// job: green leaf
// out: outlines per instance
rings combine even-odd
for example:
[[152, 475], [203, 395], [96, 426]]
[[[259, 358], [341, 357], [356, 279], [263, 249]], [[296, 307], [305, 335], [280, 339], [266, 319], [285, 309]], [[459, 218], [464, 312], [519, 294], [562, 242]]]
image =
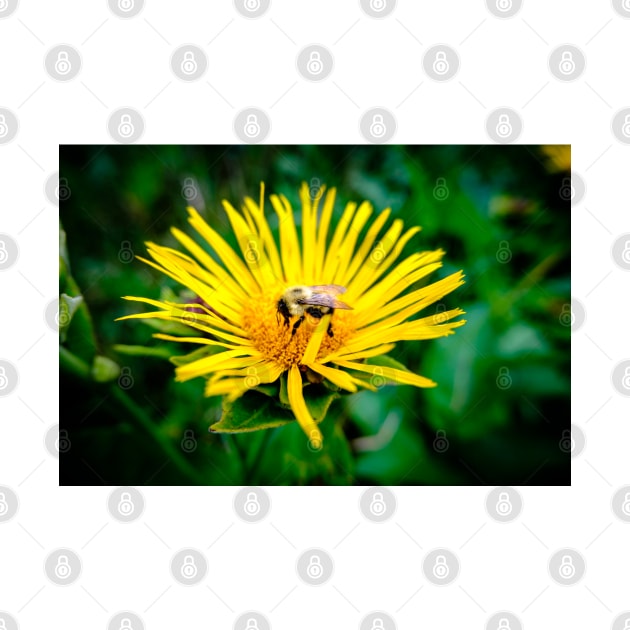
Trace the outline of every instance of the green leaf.
[[[282, 426], [295, 421], [295, 417], [291, 410], [280, 406], [276, 400], [257, 391], [251, 390], [233, 402], [224, 401], [221, 420], [210, 427], [211, 431], [233, 433], [248, 432]], [[338, 395], [319, 385], [309, 385], [304, 388], [304, 393], [306, 404], [315, 422], [321, 422], [325, 417], [332, 402]]]
[[[272, 457], [277, 457], [276, 453], [280, 453], [282, 464], [282, 472], [279, 478], [276, 473], [272, 478], [274, 485], [283, 484], [324, 484], [349, 485], [354, 483], [354, 462], [349, 443], [339, 423], [330, 418], [320, 425], [323, 436], [323, 444], [321, 450], [313, 450], [299, 426], [295, 425], [283, 427], [276, 432], [271, 451]], [[270, 471], [277, 470], [277, 463], [267, 457], [267, 463]]]
[[65, 293], [60, 293], [58, 309], [59, 331], [60, 341], [63, 343], [66, 339], [66, 333], [74, 316], [75, 313], [83, 303], [83, 298], [80, 294], [73, 298]]
[[113, 346], [112, 349], [117, 353], [129, 356], [154, 357], [157, 358], [170, 359], [173, 352], [173, 348], [169, 346], [152, 347], [137, 345], [127, 345], [119, 344]]
[[392, 368], [407, 372], [411, 371], [404, 365], [391, 357], [387, 355], [380, 355], [380, 356], [368, 358], [365, 361], [366, 364]]
[[281, 374], [280, 378], [279, 399], [280, 404], [286, 408], [290, 408], [290, 402], [288, 396], [288, 383], [287, 372]]
[[120, 371], [120, 366], [115, 362], [107, 357], [98, 355], [94, 359], [91, 372], [93, 379], [98, 382], [103, 383], [111, 381], [119, 377]]

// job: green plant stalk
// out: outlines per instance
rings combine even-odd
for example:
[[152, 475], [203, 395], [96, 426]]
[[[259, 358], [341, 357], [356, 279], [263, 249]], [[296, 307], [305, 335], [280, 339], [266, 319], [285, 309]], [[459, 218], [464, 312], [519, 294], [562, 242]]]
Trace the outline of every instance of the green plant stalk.
[[[153, 422], [148, 414], [139, 406], [122, 390], [115, 384], [111, 384], [108, 389], [114, 398], [129, 414], [143, 430], [147, 432], [150, 436], [176, 466], [180, 472], [196, 484], [205, 485], [204, 481], [197, 471], [173, 445], [168, 437], [161, 432]], [[60, 365], [76, 376], [91, 381], [91, 370], [89, 364], [60, 345]]]
[[261, 462], [274, 429], [268, 429], [263, 432], [263, 437], [252, 462], [249, 466], [244, 464], [244, 469], [245, 485], [253, 483], [254, 477]]

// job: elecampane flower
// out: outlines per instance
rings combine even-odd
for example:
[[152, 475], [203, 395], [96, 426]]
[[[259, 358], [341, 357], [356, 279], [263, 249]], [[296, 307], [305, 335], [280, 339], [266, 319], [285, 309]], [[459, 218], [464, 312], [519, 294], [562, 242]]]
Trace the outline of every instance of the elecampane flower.
[[[464, 283], [461, 270], [433, 283], [411, 290], [407, 289], [442, 266], [443, 250], [417, 252], [399, 260], [404, 247], [421, 229], [415, 226], [404, 231], [403, 220], [395, 219], [386, 229], [391, 209], [385, 209], [370, 222], [373, 209], [370, 203], [348, 203], [334, 229], [331, 225], [336, 191], [322, 189], [312, 198], [306, 182], [299, 191], [302, 208], [299, 228], [292, 207], [284, 195], [269, 196], [278, 220], [279, 242], [274, 238], [264, 210], [264, 184], [261, 188], [259, 203], [247, 197], [240, 213], [227, 200], [222, 203], [241, 251], [235, 251], [217, 231], [210, 226], [194, 208], [188, 207], [190, 224], [204, 242], [204, 247], [175, 227], [171, 232], [187, 253], [152, 243], [146, 243], [151, 260], [139, 259], [191, 290], [198, 298], [192, 303], [177, 303], [129, 296], [124, 299], [145, 303], [159, 310], [130, 315], [119, 319], [154, 318], [182, 323], [201, 332], [203, 336], [179, 337], [162, 333], [153, 335], [160, 339], [211, 346], [215, 352], [176, 368], [177, 382], [204, 376], [206, 396], [223, 395], [232, 402], [256, 385], [275, 382], [286, 372], [288, 398], [292, 412], [310, 440], [321, 443], [322, 436], [306, 404], [303, 391], [308, 376], [327, 381], [345, 392], [355, 392], [361, 388], [375, 389], [375, 376], [384, 382], [434, 388], [434, 381], [401, 368], [371, 365], [365, 361], [389, 353], [396, 342], [431, 339], [451, 335], [465, 320], [450, 321], [464, 312], [457, 308], [417, 319], [415, 315]], [[341, 297], [349, 307], [305, 318], [294, 332], [297, 315], [288, 324], [278, 312], [278, 301], [290, 286], [338, 285], [347, 289]]]

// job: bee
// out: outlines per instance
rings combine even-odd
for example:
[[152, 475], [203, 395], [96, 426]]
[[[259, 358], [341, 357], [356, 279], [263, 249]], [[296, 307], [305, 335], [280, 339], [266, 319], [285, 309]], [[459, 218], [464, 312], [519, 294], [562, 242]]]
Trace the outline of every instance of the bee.
[[[316, 319], [321, 319], [324, 315], [333, 313], [335, 309], [351, 309], [352, 307], [337, 299], [337, 295], [345, 293], [346, 288], [339, 285], [330, 284], [326, 285], [302, 286], [289, 287], [278, 300], [277, 307], [278, 322], [281, 315], [284, 319], [284, 323], [288, 328], [291, 317], [297, 316], [298, 318], [293, 325], [291, 335], [293, 337], [304, 320], [307, 314]], [[332, 322], [330, 322], [327, 331], [328, 337], [333, 337]]]

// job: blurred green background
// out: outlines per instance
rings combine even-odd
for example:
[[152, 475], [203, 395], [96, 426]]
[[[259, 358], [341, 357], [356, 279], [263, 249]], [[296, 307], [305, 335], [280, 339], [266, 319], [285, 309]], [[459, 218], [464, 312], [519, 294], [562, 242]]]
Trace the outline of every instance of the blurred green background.
[[[60, 340], [61, 430], [67, 447], [59, 459], [62, 485], [217, 484], [221, 485], [336, 484], [460, 484], [525, 485], [570, 484], [570, 306], [570, 147], [516, 146], [64, 146], [60, 148], [60, 216], [62, 227], [60, 292], [84, 298]], [[340, 216], [346, 201], [368, 199], [379, 210], [388, 207], [407, 224], [424, 227], [403, 252], [441, 248], [447, 251], [444, 267], [430, 277], [430, 282], [463, 268], [467, 283], [419, 316], [461, 306], [469, 322], [452, 336], [432, 341], [400, 343], [390, 354], [412, 370], [439, 382], [434, 390], [387, 386], [377, 392], [365, 392], [335, 400], [323, 425], [325, 449], [311, 453], [297, 424], [240, 435], [210, 434], [207, 428], [221, 416], [221, 399], [203, 397], [203, 379], [177, 384], [168, 355], [189, 353], [192, 347], [152, 339], [153, 328], [140, 320], [115, 323], [114, 318], [145, 308], [119, 299], [123, 294], [158, 298], [167, 289], [182, 291], [170, 280], [132, 257], [145, 254], [145, 240], [176, 246], [168, 228], [176, 226], [190, 233], [185, 206], [193, 204], [222, 235], [235, 245], [220, 203], [225, 197], [238, 207], [246, 194], [258, 199], [259, 181], [265, 180], [268, 192], [284, 193], [297, 209], [300, 182], [338, 188], [334, 220]], [[135, 356], [119, 346], [150, 346], [149, 356]]]

